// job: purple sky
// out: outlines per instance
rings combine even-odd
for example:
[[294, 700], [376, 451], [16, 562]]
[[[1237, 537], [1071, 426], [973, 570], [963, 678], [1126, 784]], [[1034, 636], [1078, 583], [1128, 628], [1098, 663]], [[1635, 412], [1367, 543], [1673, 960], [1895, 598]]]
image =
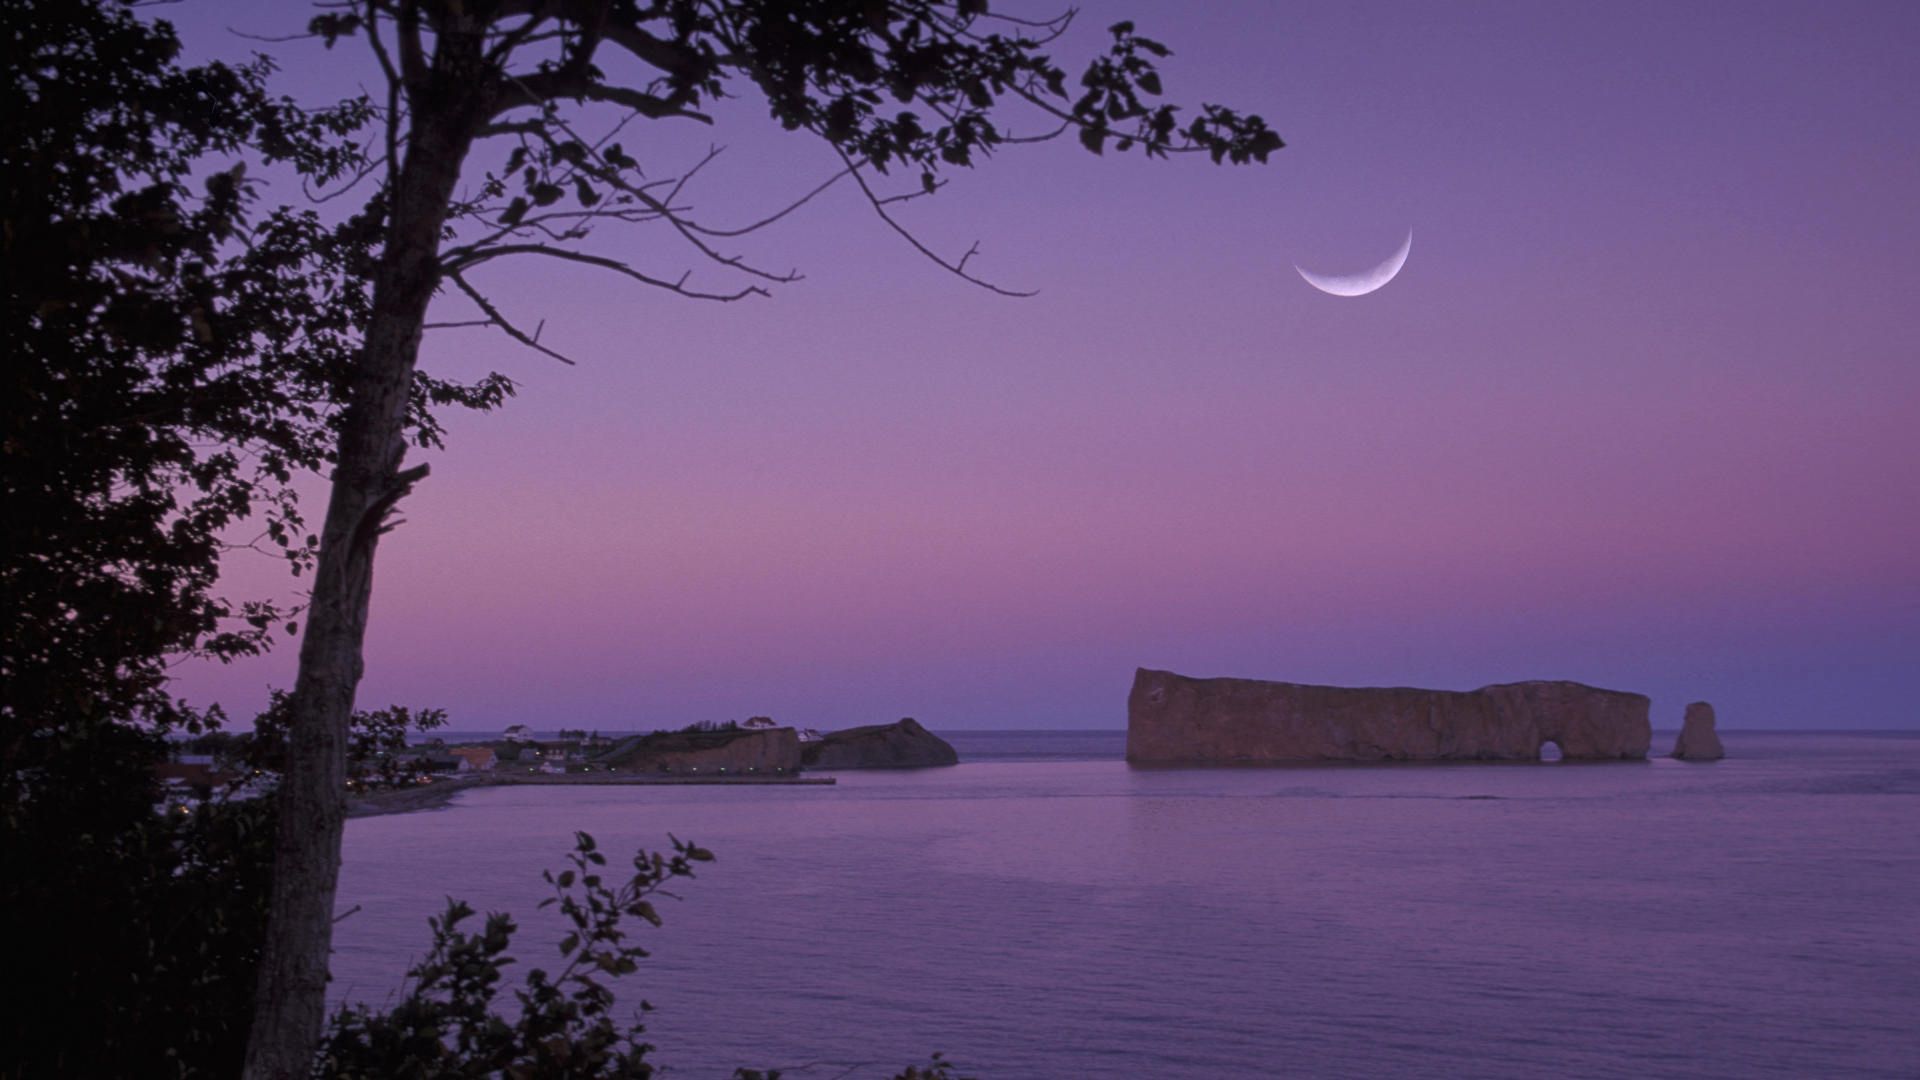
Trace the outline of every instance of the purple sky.
[[[822, 728], [916, 716], [935, 728], [1122, 727], [1134, 667], [1315, 682], [1465, 687], [1524, 678], [1569, 678], [1653, 695], [1655, 726], [1676, 727], [1685, 701], [1713, 700], [1724, 727], [1920, 727], [1913, 689], [1920, 653], [1920, 175], [1920, 5], [1275, 3], [1088, 2], [1068, 53], [1082, 55], [1122, 16], [1170, 44], [1169, 96], [1260, 111], [1291, 144], [1263, 169], [1092, 156], [1069, 143], [1012, 151], [902, 215], [947, 252], [982, 241], [979, 269], [1038, 298], [1002, 300], [948, 277], [893, 238], [848, 189], [735, 249], [808, 276], [766, 300], [706, 306], [549, 265], [499, 264], [484, 278], [503, 303], [583, 364], [570, 369], [472, 329], [434, 334], [424, 362], [442, 374], [510, 373], [523, 393], [502, 415], [453, 420], [451, 445], [381, 548], [362, 702], [445, 706], [463, 731], [507, 725], [643, 727], [761, 714]], [[673, 173], [713, 140], [729, 146], [689, 198], [719, 224], [748, 221], [833, 172], [830, 154], [766, 124], [753, 101], [724, 110], [717, 130], [655, 126], [626, 142], [652, 173]], [[291, 679], [292, 644], [262, 662], [182, 671], [183, 692], [245, 711]], [[201, 51], [245, 52], [220, 26], [283, 33], [305, 10], [199, 3], [171, 11]], [[366, 78], [358, 51], [277, 45], [291, 91], [321, 96]], [[1355, 271], [1387, 256], [1411, 227], [1417, 241], [1398, 280], [1359, 300], [1314, 292], [1292, 270]], [[641, 231], [600, 241], [669, 276], [700, 265], [664, 233]], [[287, 590], [280, 570], [257, 557], [233, 569], [241, 587]]]

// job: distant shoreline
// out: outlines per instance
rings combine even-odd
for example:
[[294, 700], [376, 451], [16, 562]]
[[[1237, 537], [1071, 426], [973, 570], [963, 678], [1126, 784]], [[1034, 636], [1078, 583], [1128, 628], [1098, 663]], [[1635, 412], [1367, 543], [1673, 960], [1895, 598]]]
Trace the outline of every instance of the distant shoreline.
[[347, 818], [359, 818], [443, 808], [459, 794], [474, 789], [501, 786], [635, 786], [722, 785], [751, 786], [778, 785], [826, 786], [837, 783], [835, 777], [777, 776], [686, 776], [650, 776], [638, 774], [592, 773], [560, 774], [530, 772], [526, 773], [487, 773], [465, 776], [430, 784], [368, 793], [350, 797]]

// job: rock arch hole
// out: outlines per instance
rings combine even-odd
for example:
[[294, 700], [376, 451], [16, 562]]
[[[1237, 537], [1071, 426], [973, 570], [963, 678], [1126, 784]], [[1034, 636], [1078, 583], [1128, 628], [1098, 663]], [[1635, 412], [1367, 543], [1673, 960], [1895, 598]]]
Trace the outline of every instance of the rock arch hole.
[[1557, 741], [1550, 739], [1543, 741], [1539, 749], [1539, 757], [1542, 762], [1557, 762], [1563, 759], [1563, 750]]

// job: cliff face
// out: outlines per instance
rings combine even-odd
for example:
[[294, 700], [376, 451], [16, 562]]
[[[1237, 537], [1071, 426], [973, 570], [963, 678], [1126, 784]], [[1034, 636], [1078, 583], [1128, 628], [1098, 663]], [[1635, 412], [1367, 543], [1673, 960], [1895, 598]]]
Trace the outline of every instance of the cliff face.
[[859, 727], [828, 733], [819, 741], [802, 744], [803, 763], [806, 767], [826, 770], [868, 768], [903, 768], [954, 765], [958, 763], [958, 757], [952, 746], [930, 732], [913, 719], [907, 718], [893, 724]]
[[598, 760], [626, 771], [706, 774], [796, 771], [800, 766], [800, 744], [793, 728], [658, 733], [627, 740]]
[[1565, 681], [1535, 681], [1495, 685], [1465, 692], [1402, 688], [1345, 688], [1230, 678], [1194, 679], [1169, 672], [1139, 669], [1129, 697], [1127, 760], [1141, 765], [1193, 765], [1268, 764], [1322, 761], [1460, 760], [1538, 760], [1544, 742], [1557, 742], [1565, 760], [1645, 759], [1651, 739], [1648, 697]]

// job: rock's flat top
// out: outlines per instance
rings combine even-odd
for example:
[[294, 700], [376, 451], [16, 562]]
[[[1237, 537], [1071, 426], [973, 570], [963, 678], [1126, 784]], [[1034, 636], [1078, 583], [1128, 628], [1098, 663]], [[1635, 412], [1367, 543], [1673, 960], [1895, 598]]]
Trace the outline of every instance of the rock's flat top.
[[955, 765], [959, 759], [952, 746], [930, 732], [913, 719], [907, 718], [892, 724], [863, 726], [829, 733], [818, 741], [802, 744], [802, 760], [805, 767], [817, 769], [898, 768]]
[[1651, 742], [1650, 699], [1638, 694], [1597, 688], [1570, 681], [1534, 681], [1493, 685], [1467, 692], [1406, 688], [1350, 688], [1231, 678], [1195, 679], [1164, 671], [1139, 669], [1128, 700], [1128, 761], [1148, 765], [1274, 764], [1322, 761], [1464, 760], [1538, 760], [1544, 743], [1557, 742], [1565, 760], [1644, 760]]
[[1676, 741], [1672, 756], [1679, 759], [1699, 761], [1719, 760], [1725, 756], [1724, 748], [1716, 732], [1716, 717], [1712, 706], [1705, 702], [1696, 702], [1688, 705], [1685, 711], [1682, 729]]

